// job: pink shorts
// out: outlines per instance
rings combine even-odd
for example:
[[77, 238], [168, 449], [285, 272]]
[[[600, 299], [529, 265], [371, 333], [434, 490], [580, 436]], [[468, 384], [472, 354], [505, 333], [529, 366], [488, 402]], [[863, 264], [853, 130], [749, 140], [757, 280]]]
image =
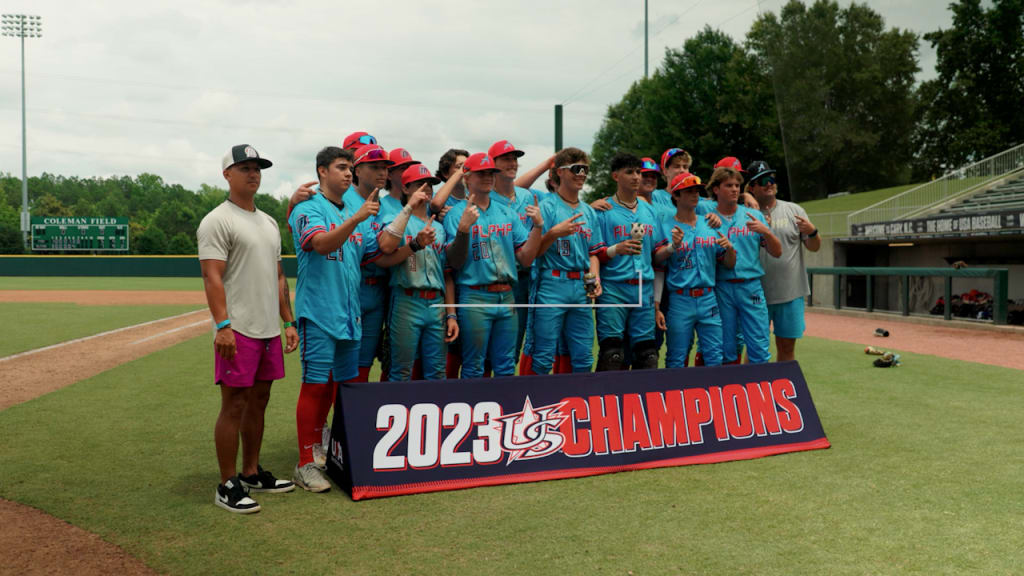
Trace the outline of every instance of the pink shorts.
[[263, 339], [254, 339], [235, 332], [236, 354], [231, 361], [227, 361], [215, 352], [215, 383], [233, 387], [252, 387], [256, 381], [271, 381], [281, 379], [285, 375], [282, 343], [280, 336]]

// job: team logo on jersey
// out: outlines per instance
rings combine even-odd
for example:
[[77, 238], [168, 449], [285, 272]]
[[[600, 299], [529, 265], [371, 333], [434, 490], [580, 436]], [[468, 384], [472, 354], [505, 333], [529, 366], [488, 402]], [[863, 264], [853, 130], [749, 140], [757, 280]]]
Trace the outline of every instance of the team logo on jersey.
[[506, 466], [518, 460], [527, 460], [541, 458], [560, 452], [566, 439], [558, 429], [568, 417], [559, 410], [567, 403], [563, 402], [535, 408], [527, 395], [522, 411], [502, 416], [494, 419], [494, 426], [501, 434], [501, 449], [508, 454]]

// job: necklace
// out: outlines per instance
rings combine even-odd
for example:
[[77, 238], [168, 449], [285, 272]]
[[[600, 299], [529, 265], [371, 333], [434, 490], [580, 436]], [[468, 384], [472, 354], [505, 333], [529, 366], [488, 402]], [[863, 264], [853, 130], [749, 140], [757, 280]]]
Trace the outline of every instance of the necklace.
[[623, 201], [619, 196], [617, 190], [614, 195], [618, 203], [624, 207], [631, 210], [635, 209], [637, 206], [639, 201], [636, 197], [631, 205]]
[[556, 192], [556, 193], [562, 201], [574, 208], [578, 206], [580, 202], [579, 201], [578, 199], [574, 202], [568, 200], [563, 196], [562, 196], [560, 192]]

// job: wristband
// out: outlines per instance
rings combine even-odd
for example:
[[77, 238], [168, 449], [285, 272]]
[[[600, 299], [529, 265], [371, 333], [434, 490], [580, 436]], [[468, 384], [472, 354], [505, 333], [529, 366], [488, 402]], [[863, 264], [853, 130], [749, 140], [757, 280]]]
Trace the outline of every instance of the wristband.
[[423, 249], [423, 247], [415, 237], [407, 243], [413, 253], [415, 253]]
[[455, 314], [447, 314], [446, 317], [446, 319], [457, 319], [457, 315]]
[[294, 321], [287, 321], [289, 322], [284, 322], [283, 327], [284, 328], [286, 329], [292, 327], [296, 327], [298, 322]]
[[225, 319], [215, 325], [217, 330], [221, 330], [222, 329], [230, 326], [231, 324], [231, 320], [229, 319]]
[[818, 235], [819, 231], [818, 229], [815, 229], [812, 233], [807, 235], [807, 237], [808, 239], [816, 237]]
[[618, 248], [618, 244], [611, 245], [613, 246], [608, 247], [606, 252], [609, 258], [614, 258], [617, 254]]

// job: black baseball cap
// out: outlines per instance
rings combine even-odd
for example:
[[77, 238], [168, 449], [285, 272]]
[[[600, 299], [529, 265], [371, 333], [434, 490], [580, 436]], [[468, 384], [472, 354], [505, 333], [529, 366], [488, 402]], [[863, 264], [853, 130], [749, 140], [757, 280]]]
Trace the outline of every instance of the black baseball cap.
[[770, 174], [775, 174], [776, 170], [770, 168], [770, 166], [764, 160], [757, 160], [748, 165], [747, 172], [750, 176], [749, 180], [752, 181], [756, 180], [762, 176]]
[[222, 170], [225, 170], [234, 165], [243, 162], [251, 160], [256, 160], [262, 170], [271, 167], [272, 163], [270, 160], [260, 157], [257, 151], [251, 146], [247, 144], [240, 144], [232, 147], [224, 156], [222, 160]]

